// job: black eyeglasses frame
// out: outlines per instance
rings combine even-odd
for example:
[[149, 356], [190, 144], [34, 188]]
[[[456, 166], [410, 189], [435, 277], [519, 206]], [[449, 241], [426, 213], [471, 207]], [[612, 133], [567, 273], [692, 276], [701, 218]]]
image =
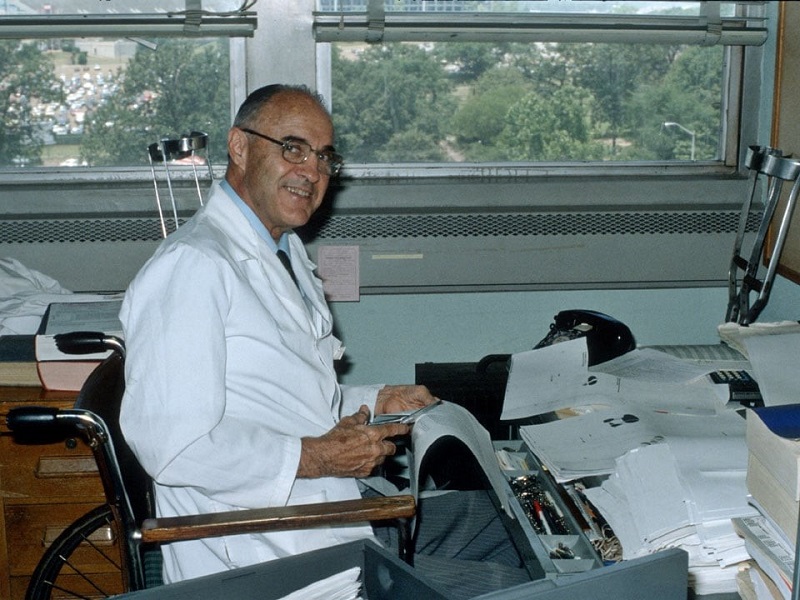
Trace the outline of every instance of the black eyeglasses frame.
[[[282, 157], [288, 162], [292, 164], [301, 164], [305, 163], [312, 152], [317, 156], [318, 162], [318, 171], [323, 174], [329, 176], [337, 176], [344, 164], [344, 158], [337, 153], [332, 151], [317, 150], [305, 141], [297, 139], [280, 140], [254, 130], [248, 128], [240, 127], [239, 129], [244, 132], [255, 136], [280, 146], [283, 148]], [[296, 154], [297, 149], [301, 151], [300, 156]], [[293, 160], [298, 157], [300, 160]]]

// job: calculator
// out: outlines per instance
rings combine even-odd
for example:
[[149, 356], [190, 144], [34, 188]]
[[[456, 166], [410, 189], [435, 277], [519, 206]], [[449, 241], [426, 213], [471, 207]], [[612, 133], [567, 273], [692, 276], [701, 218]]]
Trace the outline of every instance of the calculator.
[[712, 381], [717, 384], [727, 384], [729, 389], [729, 401], [736, 402], [748, 407], [763, 406], [763, 399], [758, 384], [746, 370], [723, 370], [712, 371], [709, 375]]

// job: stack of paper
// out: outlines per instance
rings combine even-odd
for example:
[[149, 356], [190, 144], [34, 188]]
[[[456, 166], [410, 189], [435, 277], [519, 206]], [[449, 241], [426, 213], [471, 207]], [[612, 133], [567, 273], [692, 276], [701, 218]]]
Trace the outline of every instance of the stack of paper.
[[360, 595], [361, 587], [360, 578], [361, 570], [359, 566], [317, 581], [278, 600], [359, 600], [363, 597]]
[[680, 440], [686, 443], [693, 441], [698, 445], [699, 459], [704, 457], [703, 441], [724, 438], [736, 441], [741, 461], [737, 466], [743, 482], [746, 466], [745, 422], [737, 413], [725, 411], [718, 414], [691, 414], [654, 410], [646, 406], [609, 404], [595, 407], [581, 414], [542, 424], [525, 426], [520, 429], [521, 436], [528, 446], [550, 470], [557, 480], [563, 482], [594, 475], [608, 475], [616, 470], [616, 459], [633, 449], [650, 445]]
[[747, 341], [755, 337], [763, 338], [767, 336], [771, 336], [789, 334], [800, 334], [800, 324], [796, 321], [782, 321], [778, 322], [763, 322], [752, 323], [748, 325], [742, 325], [732, 322], [721, 323], [718, 327], [718, 332], [722, 341], [746, 356], [748, 355], [748, 348]]
[[782, 405], [755, 409], [748, 412], [746, 439], [749, 453], [747, 479], [747, 486], [754, 502], [765, 516], [771, 519], [793, 545], [798, 531], [798, 514], [800, 510], [800, 429], [800, 405]]
[[[688, 553], [690, 581], [695, 592], [701, 595], [736, 591], [736, 564], [749, 559], [742, 539], [735, 534], [729, 515], [752, 515], [756, 512], [747, 505], [742, 494], [744, 477], [742, 470], [730, 472], [721, 465], [716, 470], [701, 460], [694, 470], [682, 451], [675, 452], [669, 443], [637, 448], [617, 459], [617, 468], [600, 487], [586, 489], [585, 494], [610, 524], [623, 547], [623, 558], [628, 559], [652, 553], [665, 548], [680, 547]], [[722, 459], [727, 449], [723, 443], [720, 447], [709, 447], [707, 451]]]
[[791, 600], [794, 563], [794, 552], [780, 532], [772, 526], [768, 519], [760, 515], [753, 517], [733, 519], [733, 523], [736, 531], [745, 541], [746, 548], [753, 559], [757, 567], [751, 575], [753, 586], [761, 589], [758, 599]]

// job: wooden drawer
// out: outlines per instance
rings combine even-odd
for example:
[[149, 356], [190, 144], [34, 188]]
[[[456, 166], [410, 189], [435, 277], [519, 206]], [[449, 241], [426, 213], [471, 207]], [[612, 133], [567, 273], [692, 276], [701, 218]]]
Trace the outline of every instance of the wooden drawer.
[[[6, 533], [13, 552], [9, 554], [9, 573], [11, 577], [12, 597], [23, 598], [30, 577], [44, 552], [63, 530], [75, 520], [96, 506], [94, 503], [54, 505], [48, 504], [5, 505], [5, 515]], [[70, 564], [83, 573], [95, 575], [101, 573], [105, 591], [111, 593], [122, 593], [121, 576], [117, 567], [120, 563], [119, 542], [116, 530], [109, 526], [99, 530], [90, 537], [91, 543], [82, 544], [70, 557]], [[88, 597], [93, 597], [90, 590], [85, 590]]]
[[[67, 441], [59, 440], [45, 444], [26, 444], [16, 442], [6, 426], [5, 419], [7, 412], [14, 407], [39, 405], [61, 408], [72, 407], [75, 397], [74, 393], [46, 392], [36, 388], [20, 388], [0, 387], [0, 546], [0, 599], [23, 600], [30, 577], [46, 548], [64, 528], [91, 509], [103, 503], [102, 487], [91, 451], [78, 437]], [[95, 553], [81, 549], [76, 556], [78, 561], [91, 570], [109, 573], [108, 578], [116, 583], [108, 588], [115, 593], [121, 590], [120, 576], [115, 568]], [[118, 547], [107, 531], [100, 534], [101, 544], [118, 557]], [[94, 593], [87, 593], [85, 597], [93, 597]]]
[[98, 503], [102, 500], [103, 492], [92, 452], [81, 439], [77, 438], [52, 444], [19, 444], [9, 435], [0, 435], [0, 492], [7, 502], [26, 501], [33, 499], [62, 498], [74, 498], [86, 501], [97, 499]]
[[[9, 555], [9, 570], [12, 575], [31, 573], [40, 559], [44, 551], [66, 527], [79, 517], [98, 505], [91, 503], [55, 505], [47, 504], [6, 505], [5, 512], [6, 535], [13, 550]], [[108, 570], [107, 564], [93, 552], [85, 552], [73, 555], [78, 564], [89, 566], [94, 570]], [[95, 537], [96, 543], [105, 548], [116, 548], [116, 533], [109, 530], [99, 532]]]
[[[79, 597], [95, 600], [105, 599], [110, 595], [122, 594], [124, 591], [120, 574], [119, 572], [100, 575], [94, 575], [90, 584], [76, 575], [68, 576], [66, 580], [61, 579], [69, 589], [82, 595]], [[29, 580], [29, 576], [17, 577], [12, 576], [10, 583], [10, 600], [24, 600]], [[52, 600], [75, 600], [75, 595], [62, 592], [54, 591], [52, 595]], [[97, 590], [92, 584], [96, 585], [101, 589], [102, 593]]]
[[[34, 387], [12, 387], [0, 386], [0, 414], [4, 415], [10, 407], [22, 405], [42, 405], [64, 407], [73, 407], [77, 394], [74, 392], [58, 391], [47, 391]], [[0, 430], [4, 429], [4, 419]]]

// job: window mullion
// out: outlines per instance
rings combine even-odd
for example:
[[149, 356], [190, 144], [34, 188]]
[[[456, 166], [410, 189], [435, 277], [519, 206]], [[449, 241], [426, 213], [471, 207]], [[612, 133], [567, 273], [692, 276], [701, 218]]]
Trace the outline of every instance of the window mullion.
[[383, 0], [369, 0], [367, 8], [367, 27], [366, 42], [377, 42], [383, 39], [385, 27], [386, 19], [385, 9]]

